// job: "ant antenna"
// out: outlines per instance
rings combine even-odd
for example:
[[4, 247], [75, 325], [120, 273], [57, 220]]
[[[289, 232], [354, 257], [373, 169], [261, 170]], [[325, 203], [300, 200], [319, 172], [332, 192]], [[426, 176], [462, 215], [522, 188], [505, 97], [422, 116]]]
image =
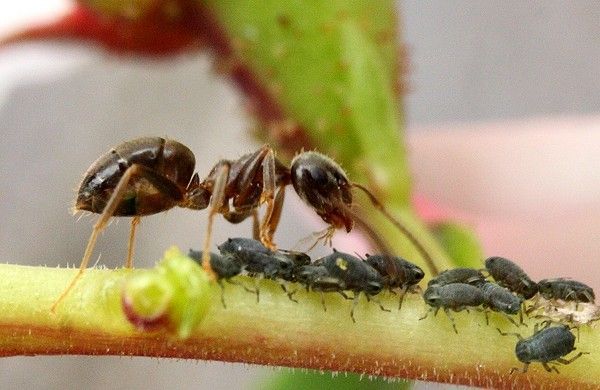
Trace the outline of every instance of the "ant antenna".
[[409, 231], [408, 228], [390, 214], [380, 201], [365, 187], [357, 183], [352, 183], [352, 186], [360, 189], [367, 195], [374, 206], [409, 240], [422, 256], [434, 276], [440, 273], [439, 272], [431, 256], [425, 248], [412, 232]]

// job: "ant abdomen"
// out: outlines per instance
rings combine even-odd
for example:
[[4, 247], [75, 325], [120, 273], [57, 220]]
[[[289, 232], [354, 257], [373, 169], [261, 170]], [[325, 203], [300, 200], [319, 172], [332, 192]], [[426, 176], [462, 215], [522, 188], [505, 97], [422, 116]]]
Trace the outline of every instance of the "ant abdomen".
[[345, 228], [347, 232], [351, 231], [354, 222], [350, 209], [352, 202], [352, 185], [339, 165], [328, 157], [317, 152], [312, 151], [299, 154], [292, 160], [291, 169], [291, 181], [296, 192], [304, 202], [311, 206], [324, 221], [336, 228]]

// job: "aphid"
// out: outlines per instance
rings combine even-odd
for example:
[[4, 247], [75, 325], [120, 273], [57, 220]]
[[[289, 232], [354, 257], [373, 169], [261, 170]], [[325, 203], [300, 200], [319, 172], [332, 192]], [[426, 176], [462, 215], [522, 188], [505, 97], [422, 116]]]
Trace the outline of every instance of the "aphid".
[[[380, 293], [384, 286], [382, 277], [376, 270], [364, 261], [356, 257], [345, 253], [335, 251], [332, 254], [316, 260], [313, 264], [304, 266], [299, 269], [297, 275], [298, 281], [306, 285], [307, 289], [320, 292], [339, 292], [345, 299], [350, 299], [343, 291], [353, 291], [353, 304], [350, 314], [353, 321], [355, 323], [354, 310], [357, 304], [361, 293], [364, 293], [368, 300], [372, 299], [379, 304], [380, 309], [384, 311], [388, 311], [377, 301], [371, 297]], [[324, 309], [326, 310], [324, 302], [323, 294], [321, 294], [322, 302]]]
[[[546, 371], [551, 372], [553, 369], [556, 373], [560, 373], [555, 366], [550, 366], [549, 363], [553, 363], [567, 365], [582, 356], [585, 352], [581, 352], [569, 359], [562, 358], [574, 350], [575, 337], [568, 327], [564, 325], [550, 327], [551, 322], [547, 322], [543, 329], [538, 331], [538, 323], [534, 329], [534, 334], [528, 338], [523, 338], [519, 333], [505, 333], [498, 329], [501, 335], [515, 335], [519, 340], [516, 345], [515, 352], [518, 360], [524, 363], [523, 373], [527, 372], [530, 362], [540, 362]], [[512, 368], [511, 373], [519, 369], [517, 368]]]
[[[435, 267], [428, 253], [415, 237], [401, 223], [391, 216], [379, 201], [365, 187], [349, 181], [341, 167], [329, 158], [316, 152], [304, 152], [297, 155], [289, 168], [275, 158], [273, 149], [267, 145], [236, 160], [220, 160], [201, 183], [198, 173], [194, 174], [195, 158], [190, 149], [178, 142], [158, 137], [143, 137], [120, 144], [96, 160], [86, 172], [78, 192], [75, 209], [101, 214], [92, 231], [77, 274], [52, 307], [52, 312], [73, 287], [88, 265], [98, 236], [112, 216], [128, 216], [132, 218], [126, 267], [132, 266], [135, 231], [141, 217], [165, 211], [177, 206], [197, 210], [209, 208], [208, 220], [203, 251], [203, 267], [211, 274], [209, 256], [213, 222], [216, 214], [220, 214], [231, 223], [238, 223], [249, 217], [253, 217], [256, 235], [267, 248], [274, 249], [273, 236], [280, 220], [286, 186], [291, 184], [302, 200], [315, 210], [324, 221], [330, 225], [323, 237], [327, 242], [338, 228], [352, 229], [355, 220], [361, 220], [351, 211], [352, 199], [351, 188], [358, 188], [365, 192], [375, 207], [399, 229], [414, 244], [435, 272]], [[259, 226], [257, 210], [264, 203], [267, 207]]]
[[[501, 313], [512, 323], [516, 326], [518, 326], [512, 318], [507, 315], [510, 314], [515, 314], [522, 313], [521, 309], [522, 307], [523, 299], [513, 294], [509, 290], [494, 283], [488, 282], [480, 286], [479, 287], [483, 293], [484, 301], [485, 301], [484, 306]], [[488, 320], [486, 311], [486, 322]], [[523, 323], [521, 317], [519, 322]]]
[[400, 310], [405, 293], [412, 287], [417, 285], [424, 278], [424, 273], [422, 269], [416, 265], [400, 257], [381, 255], [367, 255], [366, 262], [374, 268], [382, 277], [384, 287], [391, 291], [397, 288], [400, 289], [399, 308]]
[[489, 257], [485, 262], [486, 269], [498, 284], [509, 289], [517, 294], [523, 296], [526, 300], [532, 297], [538, 292], [538, 285], [530, 279], [526, 273], [517, 265], [513, 262], [507, 259], [500, 257]]
[[450, 314], [450, 310], [457, 312], [464, 310], [468, 310], [469, 307], [476, 307], [481, 305], [485, 302], [483, 293], [478, 287], [463, 283], [454, 283], [442, 286], [431, 286], [426, 289], [423, 296], [426, 303], [432, 307], [428, 311], [420, 320], [425, 319], [432, 310], [436, 316], [440, 308], [442, 308], [452, 323], [454, 331], [458, 334], [454, 319]]
[[593, 289], [583, 283], [574, 280], [563, 278], [558, 278], [554, 279], [545, 279], [539, 282], [538, 283], [540, 295], [547, 299], [560, 299], [566, 301], [570, 301], [591, 303], [595, 303], [595, 295]]
[[454, 269], [450, 269], [442, 272], [434, 278], [431, 279], [428, 283], [428, 287], [433, 286], [443, 286], [448, 284], [457, 283], [464, 283], [473, 285], [477, 286], [482, 284], [486, 282], [484, 275], [477, 269], [465, 268], [456, 268]]
[[[217, 282], [221, 289], [221, 300], [223, 307], [226, 307], [224, 296], [224, 288], [223, 281], [226, 281], [231, 284], [238, 285], [242, 285], [233, 281], [230, 279], [238, 275], [242, 272], [242, 265], [231, 256], [223, 256], [210, 252], [210, 261], [211, 267], [217, 278]], [[201, 264], [202, 252], [190, 249], [188, 255], [191, 258]], [[254, 292], [243, 285], [241, 286], [248, 291]]]
[[[281, 279], [287, 281], [295, 281], [295, 270], [304, 265], [309, 264], [311, 259], [308, 255], [297, 252], [283, 251], [272, 251], [265, 247], [260, 241], [244, 238], [230, 238], [217, 247], [223, 256], [229, 256], [233, 258], [242, 265], [243, 269], [251, 276], [260, 276], [270, 279], [276, 280]], [[292, 297], [295, 292], [289, 292], [285, 284], [279, 283], [290, 299], [296, 302]], [[260, 292], [258, 286], [256, 286], [255, 293], [259, 302]]]

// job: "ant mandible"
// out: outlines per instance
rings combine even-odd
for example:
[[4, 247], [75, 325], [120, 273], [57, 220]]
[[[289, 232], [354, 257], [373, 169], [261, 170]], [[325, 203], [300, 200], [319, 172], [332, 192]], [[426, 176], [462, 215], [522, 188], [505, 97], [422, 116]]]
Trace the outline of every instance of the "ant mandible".
[[[204, 245], [203, 267], [212, 275], [209, 258], [212, 227], [215, 214], [222, 214], [228, 222], [239, 223], [252, 215], [254, 222], [254, 234], [268, 249], [274, 249], [273, 236], [280, 219], [286, 186], [292, 184], [295, 192], [330, 226], [321, 238], [330, 240], [336, 228], [345, 228], [348, 233], [352, 229], [355, 217], [351, 211], [352, 199], [351, 189], [355, 187], [365, 192], [373, 204], [397, 227], [406, 235], [431, 265], [431, 258], [416, 238], [388, 213], [380, 202], [363, 186], [350, 182], [339, 165], [325, 155], [312, 151], [299, 153], [292, 161], [290, 169], [275, 158], [273, 149], [267, 145], [236, 160], [220, 160], [201, 183], [198, 173], [194, 173], [195, 157], [191, 150], [179, 142], [159, 137], [143, 137], [122, 143], [97, 159], [86, 172], [79, 188], [74, 210], [101, 214], [94, 226], [84, 253], [78, 273], [52, 307], [53, 312], [75, 285], [88, 265], [98, 236], [113, 216], [132, 216], [128, 247], [126, 267], [131, 269], [136, 228], [142, 216], [163, 212], [177, 206], [197, 210], [209, 208], [208, 222]], [[259, 226], [257, 210], [263, 203], [268, 207]]]

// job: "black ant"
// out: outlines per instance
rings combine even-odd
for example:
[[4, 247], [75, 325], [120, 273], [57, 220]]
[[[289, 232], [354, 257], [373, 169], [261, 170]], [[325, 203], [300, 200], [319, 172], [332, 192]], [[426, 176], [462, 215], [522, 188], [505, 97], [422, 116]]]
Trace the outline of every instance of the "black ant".
[[[209, 208], [208, 222], [203, 251], [203, 267], [214, 276], [210, 266], [210, 245], [213, 221], [216, 214], [222, 214], [228, 222], [239, 223], [252, 215], [254, 222], [254, 233], [268, 249], [274, 249], [273, 236], [280, 219], [286, 186], [292, 184], [298, 195], [330, 226], [321, 238], [329, 241], [337, 228], [345, 228], [348, 233], [357, 218], [352, 212], [352, 188], [358, 188], [365, 192], [373, 204], [414, 244], [436, 274], [433, 262], [426, 250], [404, 226], [390, 215], [380, 202], [362, 185], [350, 182], [339, 165], [326, 156], [313, 151], [300, 153], [293, 159], [290, 169], [276, 159], [272, 148], [266, 144], [253, 153], [244, 155], [237, 160], [220, 160], [201, 183], [198, 173], [194, 173], [195, 157], [189, 148], [179, 142], [158, 137], [143, 137], [120, 144], [96, 160], [86, 172], [79, 189], [75, 207], [76, 211], [83, 210], [101, 214], [92, 231], [77, 274], [52, 307], [52, 312], [73, 287], [87, 266], [98, 236], [113, 216], [132, 216], [126, 267], [132, 267], [133, 249], [136, 228], [141, 217], [165, 211], [177, 206], [197, 210]], [[259, 226], [257, 210], [263, 203], [268, 206]]]

